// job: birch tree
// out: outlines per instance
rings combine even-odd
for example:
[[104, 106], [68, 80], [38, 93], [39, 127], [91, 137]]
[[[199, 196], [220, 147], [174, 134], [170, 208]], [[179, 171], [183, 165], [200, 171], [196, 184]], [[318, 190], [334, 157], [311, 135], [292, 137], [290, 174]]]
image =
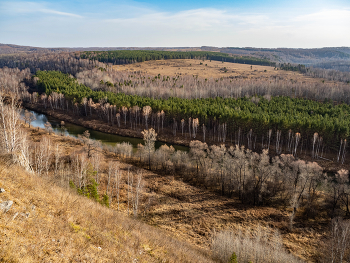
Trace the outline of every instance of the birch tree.
[[149, 169], [151, 169], [151, 156], [152, 154], [155, 150], [155, 143], [157, 135], [157, 134], [153, 128], [150, 128], [152, 129], [142, 131], [141, 134], [142, 132], [144, 143], [144, 149], [146, 153], [147, 151], [148, 157]]
[[24, 119], [25, 117], [25, 122], [29, 124], [29, 129], [31, 126], [31, 122], [35, 120], [36, 120], [36, 118], [33, 112], [29, 112], [28, 110], [25, 110], [25, 114]]
[[144, 106], [143, 109], [143, 115], [145, 119], [146, 130], [148, 130], [148, 119], [152, 111], [152, 108], [151, 107], [147, 105], [148, 106]]
[[116, 196], [117, 200], [117, 208], [119, 212], [120, 206], [120, 190], [122, 178], [122, 174], [120, 170], [121, 169], [117, 169], [114, 174], [115, 178], [114, 177], [115, 181]]
[[136, 176], [136, 184], [134, 188], [133, 199], [133, 212], [135, 218], [138, 215], [140, 199], [141, 199], [143, 185], [142, 174], [143, 173], [139, 171]]

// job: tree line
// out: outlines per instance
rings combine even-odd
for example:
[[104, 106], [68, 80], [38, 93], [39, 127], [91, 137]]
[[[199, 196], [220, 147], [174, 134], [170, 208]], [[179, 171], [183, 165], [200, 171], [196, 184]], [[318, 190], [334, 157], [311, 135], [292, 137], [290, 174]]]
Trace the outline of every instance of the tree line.
[[232, 56], [226, 53], [211, 52], [203, 51], [164, 51], [142, 50], [118, 50], [116, 51], [86, 51], [80, 53], [80, 58], [86, 59], [97, 60], [104, 63], [121, 64], [127, 64], [152, 60], [173, 59], [203, 59], [220, 61], [229, 62], [241, 63], [255, 65], [275, 66], [276, 64], [268, 60], [254, 57], [244, 56]]
[[62, 72], [74, 75], [84, 70], [90, 70], [96, 67], [106, 68], [105, 64], [99, 62], [81, 58], [72, 52], [68, 53], [63, 52], [61, 53], [28, 53], [23, 53], [8, 55], [4, 55], [0, 56], [0, 68], [17, 68], [23, 70], [28, 68], [33, 75], [39, 70], [58, 70]]
[[[281, 63], [277, 66], [282, 70], [299, 72], [307, 76], [310, 76], [316, 78], [323, 78], [332, 81], [337, 81], [344, 82], [348, 84], [350, 83], [350, 76], [349, 69], [345, 66], [341, 67], [342, 63], [334, 62], [334, 66], [328, 66], [330, 67], [325, 66], [324, 67], [322, 63], [320, 64], [315, 64], [308, 67], [302, 64]], [[332, 62], [329, 62], [330, 65], [332, 65]], [[328, 65], [328, 63], [325, 63], [325, 65]], [[348, 66], [346, 63], [344, 64]]]

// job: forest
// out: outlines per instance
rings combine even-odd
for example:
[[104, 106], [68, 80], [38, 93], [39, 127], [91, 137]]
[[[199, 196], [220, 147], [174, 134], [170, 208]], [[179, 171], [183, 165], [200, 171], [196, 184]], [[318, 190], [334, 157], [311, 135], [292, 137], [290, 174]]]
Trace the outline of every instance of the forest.
[[[140, 72], [117, 71], [109, 64], [124, 64], [153, 59], [169, 59], [168, 53], [144, 51], [109, 51], [105, 52], [82, 52], [79, 56], [70, 53], [54, 54], [21, 54], [0, 57], [0, 129], [2, 154], [12, 154], [19, 165], [43, 178], [51, 176], [77, 193], [118, 211], [122, 210], [128, 215], [151, 222], [159, 217], [160, 212], [153, 209], [161, 204], [161, 198], [153, 205], [151, 200], [157, 193], [167, 194], [178, 202], [187, 202], [192, 198], [184, 192], [171, 191], [164, 185], [164, 181], [176, 182], [186, 189], [195, 187], [215, 200], [227, 200], [229, 207], [239, 207], [243, 210], [276, 209], [285, 215], [267, 222], [277, 225], [285, 237], [304, 231], [304, 226], [315, 224], [326, 237], [322, 241], [314, 240], [313, 246], [326, 248], [337, 247], [332, 254], [315, 252], [307, 259], [316, 262], [342, 262], [343, 258], [350, 258], [349, 241], [339, 244], [340, 235], [347, 235], [348, 223], [345, 219], [350, 216], [348, 160], [349, 115], [350, 109], [349, 85], [341, 79], [336, 82], [327, 80], [325, 73], [323, 80], [309, 73], [280, 75], [278, 68], [271, 68], [268, 76], [264, 67], [255, 78], [242, 75], [238, 77], [202, 78], [194, 75], [151, 75]], [[197, 222], [199, 230], [195, 230], [201, 240], [211, 240], [212, 255], [218, 262], [227, 262], [236, 255], [240, 261], [267, 262], [281, 262], [276, 259], [265, 259], [261, 251], [269, 251], [271, 257], [284, 256], [284, 262], [299, 262], [296, 258], [285, 252], [281, 241], [276, 241], [279, 251], [271, 242], [270, 233], [263, 236], [246, 232], [235, 235], [229, 231], [222, 231], [210, 236], [203, 229], [214, 229], [216, 224], [207, 225]], [[76, 139], [64, 137], [65, 121], [67, 116], [72, 120], [86, 121], [115, 133], [123, 131], [144, 139], [135, 152], [128, 142], [107, 146], [90, 139], [88, 130]], [[45, 123], [45, 129], [30, 129], [35, 116], [26, 110], [22, 121], [19, 116], [21, 106], [61, 118], [61, 135], [52, 135], [51, 123]], [[154, 142], [159, 138], [189, 146], [189, 152], [177, 151], [171, 146], [164, 145], [155, 150]], [[252, 258], [243, 248], [245, 243], [262, 241], [258, 258]], [[180, 59], [193, 54], [192, 61], [204, 67], [212, 54], [197, 57], [195, 52], [188, 52], [182, 58], [175, 51], [172, 58]], [[173, 211], [175, 217], [180, 218], [187, 213]], [[228, 248], [222, 245], [229, 241], [235, 247]], [[224, 73], [228, 62], [221, 59]], [[252, 77], [258, 71], [251, 66]], [[324, 167], [324, 163], [333, 164], [332, 168]], [[293, 70], [293, 65], [285, 64]]]
[[[79, 115], [93, 115], [92, 110], [109, 124], [120, 126], [120, 122], [117, 118], [132, 120], [136, 123], [147, 124], [144, 108], [148, 105], [150, 109], [147, 118], [151, 118], [150, 125], [159, 127], [160, 119], [160, 113], [165, 112], [162, 116], [162, 126], [169, 127], [174, 134], [190, 130], [189, 136], [195, 138], [199, 136], [205, 141], [205, 133], [207, 133], [207, 138], [213, 141], [230, 142], [239, 145], [243, 143], [250, 149], [255, 149], [256, 142], [262, 142], [260, 148], [273, 142], [277, 145], [283, 141], [289, 145], [294, 145], [296, 155], [298, 147], [310, 150], [317, 143], [322, 144], [322, 152], [325, 146], [328, 151], [338, 152], [339, 144], [349, 136], [349, 121], [347, 117], [350, 111], [349, 105], [345, 104], [334, 105], [330, 102], [323, 103], [305, 99], [291, 98], [282, 96], [278, 97], [266, 97], [220, 98], [184, 99], [173, 97], [166, 99], [155, 99], [133, 95], [126, 95], [122, 93], [115, 93], [110, 91], [92, 90], [68, 75], [54, 71], [39, 71], [34, 77], [39, 93], [45, 93], [46, 97], [41, 96], [39, 103], [51, 107], [74, 112]], [[301, 140], [296, 142], [295, 134], [301, 134]], [[316, 142], [310, 143], [317, 133]], [[61, 99], [68, 100], [70, 106]], [[283, 134], [279, 141], [278, 134]], [[59, 94], [63, 94], [64, 98], [59, 96]], [[192, 122], [198, 119], [198, 123]], [[274, 149], [278, 153], [279, 149]]]
[[254, 65], [258, 65], [275, 66], [276, 64], [267, 60], [253, 57], [245, 56], [231, 56], [226, 53], [213, 52], [197, 51], [189, 51], [185, 52], [181, 51], [151, 51], [141, 50], [137, 51], [123, 50], [118, 51], [87, 51], [80, 53], [80, 58], [86, 59], [97, 60], [104, 63], [123, 64], [139, 62], [142, 62], [150, 60], [173, 59], [198, 59], [215, 60], [227, 62], [243, 63], [248, 64]]

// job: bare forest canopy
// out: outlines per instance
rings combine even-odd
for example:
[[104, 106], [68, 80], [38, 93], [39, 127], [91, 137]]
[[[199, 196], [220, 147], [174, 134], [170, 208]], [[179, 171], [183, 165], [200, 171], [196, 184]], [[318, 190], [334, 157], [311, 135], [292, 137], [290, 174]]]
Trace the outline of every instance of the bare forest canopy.
[[96, 67], [106, 67], [106, 65], [97, 61], [90, 61], [86, 59], [81, 59], [73, 53], [66, 52], [56, 53], [21, 53], [9, 55], [4, 55], [0, 56], [0, 68], [8, 67], [9, 68], [17, 68], [21, 70], [29, 68], [30, 72], [34, 74], [38, 70], [56, 70], [74, 75], [84, 70], [90, 70]]
[[283, 63], [300, 64], [304, 64], [309, 66], [318, 63], [327, 62], [334, 61], [332, 62], [341, 61], [350, 61], [350, 47], [330, 47], [309, 49], [293, 48], [238, 48], [233, 47], [229, 48], [223, 48], [219, 50], [224, 53], [247, 55], [268, 59], [275, 62]]
[[46, 48], [27, 46], [23, 46], [11, 44], [1, 44], [0, 42], [0, 54], [6, 54], [25, 53], [46, 53], [55, 52], [55, 53], [71, 51], [70, 50], [69, 48]]
[[0, 43], [0, 54], [4, 54], [27, 53], [48, 53], [53, 52], [57, 53], [62, 52], [88, 51], [98, 51], [121, 50], [152, 50], [173, 51], [202, 51], [201, 47], [75, 47], [71, 48], [67, 47], [59, 47], [45, 48], [41, 47], [25, 46], [10, 44], [4, 44]]
[[[345, 72], [350, 72], [350, 47], [336, 47], [314, 48], [309, 49], [293, 48], [244, 48], [228, 47], [219, 49], [220, 52], [231, 54], [254, 57], [268, 60], [275, 63], [279, 66], [280, 64], [284, 65], [290, 64], [294, 66], [294, 70], [301, 66], [324, 69], [330, 69]], [[209, 47], [207, 50], [211, 50]]]

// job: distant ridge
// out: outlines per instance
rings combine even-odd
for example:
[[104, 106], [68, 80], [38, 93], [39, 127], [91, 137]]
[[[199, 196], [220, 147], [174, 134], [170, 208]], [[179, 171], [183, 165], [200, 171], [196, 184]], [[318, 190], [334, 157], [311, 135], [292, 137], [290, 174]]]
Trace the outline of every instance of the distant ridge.
[[88, 51], [99, 51], [122, 50], [149, 50], [170, 51], [202, 51], [201, 47], [79, 47], [69, 48], [65, 47], [49, 48], [35, 47], [29, 46], [25, 46], [10, 44], [0, 44], [0, 54], [5, 54], [28, 53], [47, 53], [52, 52], [56, 53], [63, 52]]
[[254, 57], [277, 63], [281, 63], [302, 64], [308, 66], [312, 66], [327, 69], [334, 69], [348, 72], [350, 68], [350, 47], [335, 47], [313, 48], [306, 49], [304, 48], [267, 48], [245, 47], [216, 47], [212, 46], [190, 47], [79, 47], [69, 48], [65, 47], [49, 48], [26, 46], [11, 44], [0, 44], [0, 55], [18, 54], [43, 53], [79, 52], [90, 51], [101, 51], [124, 50], [145, 50], [168, 51], [206, 51], [226, 53], [234, 55]]

